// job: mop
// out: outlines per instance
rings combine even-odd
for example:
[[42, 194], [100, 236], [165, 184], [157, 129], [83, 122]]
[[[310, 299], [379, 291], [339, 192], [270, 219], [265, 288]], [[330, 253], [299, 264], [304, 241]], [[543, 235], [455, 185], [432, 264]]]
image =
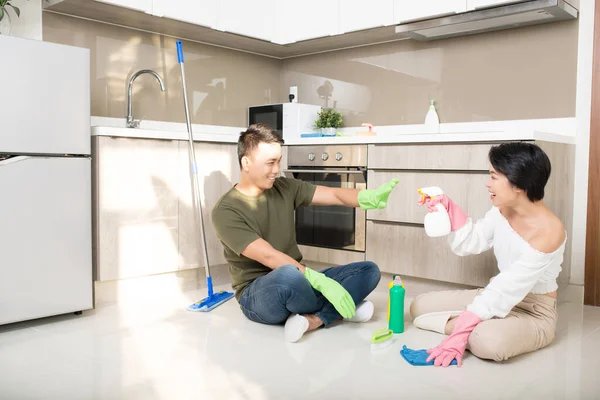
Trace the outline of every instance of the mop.
[[181, 40], [176, 42], [178, 61], [181, 71], [185, 112], [188, 134], [188, 148], [190, 164], [190, 173], [192, 188], [192, 193], [197, 225], [197, 232], [201, 238], [203, 258], [206, 272], [206, 277], [208, 293], [207, 297], [191, 305], [186, 308], [190, 311], [208, 312], [225, 302], [233, 297], [233, 293], [225, 291], [214, 293], [212, 280], [210, 272], [202, 211], [201, 200], [198, 177], [198, 171], [194, 149], [192, 127], [190, 119], [186, 87], [186, 82], [184, 68], [184, 60]]

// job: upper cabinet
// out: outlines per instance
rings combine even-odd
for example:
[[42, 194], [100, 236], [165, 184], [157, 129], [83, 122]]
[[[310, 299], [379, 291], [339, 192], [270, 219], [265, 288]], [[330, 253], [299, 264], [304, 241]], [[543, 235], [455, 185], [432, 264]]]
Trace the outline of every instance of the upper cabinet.
[[281, 0], [276, 2], [274, 24], [275, 22], [275, 37], [273, 42], [279, 44], [287, 44], [299, 41], [340, 34], [339, 8], [340, 0], [319, 0], [287, 1]]
[[111, 4], [140, 11], [148, 13], [152, 13], [153, 3], [153, 0], [95, 0], [104, 3]]
[[[368, 1], [360, 0], [341, 0], [339, 4], [340, 33], [344, 33], [366, 29], [390, 25], [394, 23], [393, 15], [394, 5], [394, 0], [372, 0]], [[417, 3], [415, 0], [410, 1]]]
[[[468, 30], [446, 29], [452, 21], [441, 18], [441, 29], [429, 29], [422, 35], [414, 32], [420, 26], [407, 26], [395, 29], [394, 25], [403, 25], [415, 21], [421, 21], [483, 9], [518, 3], [534, 5], [538, 2], [521, 0], [372, 0], [368, 2], [362, 0], [95, 0], [50, 0], [42, 2], [44, 10], [147, 30], [149, 26], [155, 33], [281, 58], [286, 58], [326, 51], [391, 41], [412, 37], [416, 39], [436, 39], [456, 35], [471, 34], [478, 24], [482, 25], [482, 32], [493, 28], [480, 20], [474, 21]], [[535, 18], [536, 13], [529, 12], [523, 21], [509, 26], [510, 20], [503, 28], [574, 18], [578, 15], [571, 10], [551, 18], [543, 19]], [[122, 6], [122, 10], [116, 10], [111, 5]]]
[[526, 0], [467, 0], [467, 10], [471, 10], [479, 8], [484, 8], [497, 6], [509, 4], [514, 3], [524, 2]]
[[254, 0], [250, 1], [232, 0], [218, 0], [217, 23], [215, 29], [268, 41], [272, 41], [275, 37], [274, 33], [275, 29], [274, 19], [275, 16], [276, 0]]
[[165, 17], [211, 28], [215, 28], [217, 24], [217, 20], [218, 0], [204, 0], [200, 1], [188, 0], [153, 0], [153, 14], [160, 17]]
[[465, 12], [467, 8], [467, 0], [421, 0], [417, 1], [413, 0], [394, 0], [393, 10], [394, 24], [398, 24], [410, 21], [433, 18], [444, 15], [449, 15], [457, 13]]

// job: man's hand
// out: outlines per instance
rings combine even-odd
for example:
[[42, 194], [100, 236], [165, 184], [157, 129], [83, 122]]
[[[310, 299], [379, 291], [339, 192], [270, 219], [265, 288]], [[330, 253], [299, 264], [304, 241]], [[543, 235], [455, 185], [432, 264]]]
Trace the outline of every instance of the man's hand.
[[378, 189], [370, 190], [363, 190], [358, 193], [358, 202], [361, 208], [365, 210], [374, 209], [382, 209], [386, 207], [388, 198], [392, 191], [394, 187], [398, 184], [399, 180], [398, 179], [394, 179], [382, 185]]
[[314, 289], [322, 293], [325, 298], [331, 303], [343, 318], [352, 318], [356, 313], [356, 307], [354, 301], [349, 293], [336, 281], [319, 272], [306, 268], [304, 274], [304, 275]]

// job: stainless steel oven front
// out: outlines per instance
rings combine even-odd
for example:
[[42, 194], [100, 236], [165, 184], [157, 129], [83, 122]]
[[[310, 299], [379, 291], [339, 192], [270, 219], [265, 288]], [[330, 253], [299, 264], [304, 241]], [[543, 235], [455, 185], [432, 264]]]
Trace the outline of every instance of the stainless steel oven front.
[[[366, 189], [367, 185], [367, 145], [327, 145], [325, 146], [288, 146], [288, 168], [283, 171], [285, 176], [310, 182], [316, 185], [339, 188]], [[298, 244], [333, 249], [347, 250], [361, 252], [365, 252], [366, 212], [360, 208], [354, 208], [342, 206], [312, 206], [297, 208], [295, 218], [296, 239]]]

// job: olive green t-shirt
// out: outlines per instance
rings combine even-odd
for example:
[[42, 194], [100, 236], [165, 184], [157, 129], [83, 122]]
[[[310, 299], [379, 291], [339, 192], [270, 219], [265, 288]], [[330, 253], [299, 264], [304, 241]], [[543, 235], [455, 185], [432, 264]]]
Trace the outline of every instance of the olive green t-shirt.
[[238, 301], [244, 288], [257, 278], [268, 273], [271, 269], [241, 254], [249, 244], [260, 238], [266, 241], [274, 248], [300, 262], [302, 257], [296, 241], [294, 210], [302, 206], [307, 206], [311, 204], [316, 188], [313, 184], [299, 180], [281, 177], [276, 179], [272, 188], [255, 197], [245, 195], [233, 187], [219, 199], [212, 212], [212, 219], [217, 235], [224, 247], [224, 254], [229, 266], [229, 271], [232, 278], [232, 285]]

